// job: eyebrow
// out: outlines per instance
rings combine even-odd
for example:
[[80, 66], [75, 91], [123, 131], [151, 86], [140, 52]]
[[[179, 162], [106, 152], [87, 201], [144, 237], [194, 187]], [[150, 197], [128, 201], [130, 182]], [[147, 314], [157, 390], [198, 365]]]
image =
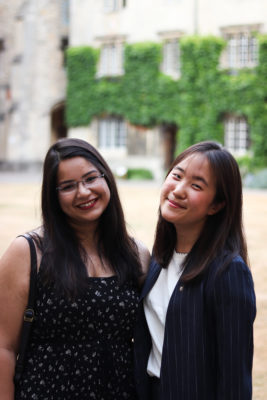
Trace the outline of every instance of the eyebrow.
[[[204, 183], [207, 187], [209, 186], [207, 182], [202, 176], [194, 175], [192, 176], [193, 180], [195, 180], [200, 181]], [[178, 166], [177, 166], [173, 169], [176, 169], [182, 172], [183, 173], [185, 173], [185, 170]]]
[[[83, 174], [81, 178], [83, 179], [89, 175], [95, 173], [99, 171], [96, 170], [92, 170], [88, 172], [84, 174]], [[72, 182], [76, 182], [76, 180], [72, 179], [68, 180], [66, 180], [59, 182], [60, 185], [63, 184]]]

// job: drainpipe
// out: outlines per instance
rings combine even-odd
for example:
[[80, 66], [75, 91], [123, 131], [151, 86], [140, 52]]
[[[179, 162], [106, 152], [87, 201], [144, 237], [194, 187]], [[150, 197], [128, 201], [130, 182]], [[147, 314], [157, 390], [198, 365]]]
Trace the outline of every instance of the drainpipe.
[[199, 0], [193, 0], [193, 26], [194, 34], [197, 35], [198, 33], [198, 29], [199, 29], [198, 25], [199, 9]]

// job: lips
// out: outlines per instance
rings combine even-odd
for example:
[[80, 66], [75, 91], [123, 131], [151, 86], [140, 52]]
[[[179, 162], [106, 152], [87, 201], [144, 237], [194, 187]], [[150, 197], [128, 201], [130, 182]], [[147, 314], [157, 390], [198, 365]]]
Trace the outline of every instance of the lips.
[[179, 208], [186, 209], [186, 208], [185, 206], [170, 199], [167, 199], [170, 206], [174, 208]]
[[92, 199], [94, 200], [88, 201], [88, 202], [77, 205], [78, 208], [83, 210], [87, 210], [93, 207], [97, 201], [97, 199]]

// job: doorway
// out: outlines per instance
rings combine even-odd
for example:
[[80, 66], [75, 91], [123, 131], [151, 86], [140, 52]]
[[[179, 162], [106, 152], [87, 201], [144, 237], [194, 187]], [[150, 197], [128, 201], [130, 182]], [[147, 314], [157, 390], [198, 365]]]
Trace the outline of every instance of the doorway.
[[61, 138], [63, 138], [67, 136], [67, 127], [65, 123], [65, 104], [64, 102], [60, 102], [53, 107], [51, 111], [51, 135], [52, 143], [56, 141]]
[[174, 159], [176, 145], [177, 125], [175, 124], [163, 124], [161, 125], [161, 129], [163, 148], [163, 160], [164, 170], [168, 170]]

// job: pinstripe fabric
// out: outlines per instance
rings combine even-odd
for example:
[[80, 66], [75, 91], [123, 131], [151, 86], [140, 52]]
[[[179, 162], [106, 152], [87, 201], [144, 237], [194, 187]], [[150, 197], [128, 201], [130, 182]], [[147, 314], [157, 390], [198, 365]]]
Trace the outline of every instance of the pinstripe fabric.
[[[170, 300], [167, 312], [161, 371], [161, 400], [250, 400], [252, 396], [252, 387], [251, 376], [253, 352], [253, 323], [256, 312], [256, 303], [251, 272], [240, 257], [236, 257], [224, 272], [217, 274], [218, 264], [213, 262], [205, 276], [194, 284], [183, 286], [178, 282]], [[148, 376], [146, 372], [146, 367], [151, 346], [151, 342], [143, 310], [142, 301], [155, 282], [160, 272], [160, 267], [152, 260], [149, 273], [142, 292], [135, 338], [135, 366], [137, 387], [140, 400], [151, 400]]]

